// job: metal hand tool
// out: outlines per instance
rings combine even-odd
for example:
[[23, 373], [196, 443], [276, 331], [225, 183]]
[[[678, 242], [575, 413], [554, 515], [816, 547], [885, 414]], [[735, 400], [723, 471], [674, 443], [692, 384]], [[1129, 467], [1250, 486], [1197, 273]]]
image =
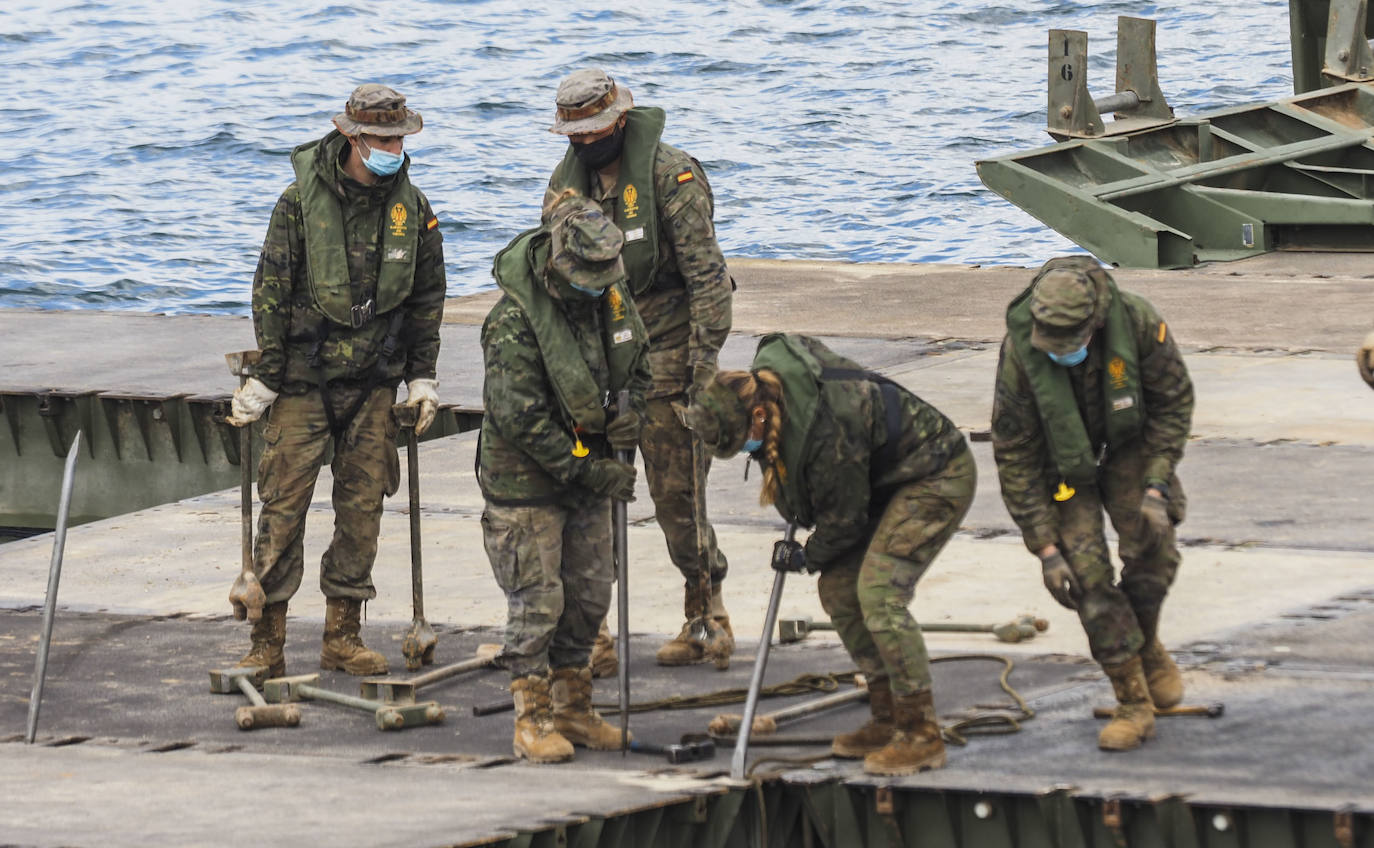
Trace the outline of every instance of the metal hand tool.
[[398, 730], [442, 723], [445, 717], [443, 709], [434, 701], [411, 704], [388, 704], [343, 694], [317, 686], [319, 674], [309, 674], [267, 680], [264, 685], [264, 695], [267, 701], [275, 703], [286, 703], [304, 700], [317, 700], [330, 702], [373, 714], [378, 728], [382, 730]]
[[362, 680], [360, 694], [363, 698], [394, 704], [398, 703], [415, 704], [417, 690], [429, 685], [450, 679], [465, 672], [493, 667], [493, 662], [503, 648], [497, 644], [484, 644], [478, 646], [473, 658], [437, 668], [425, 673], [408, 679], [396, 678], [375, 678]]
[[715, 742], [708, 736], [700, 734], [686, 734], [681, 737], [680, 742], [675, 744], [661, 745], [635, 740], [630, 740], [628, 749], [633, 752], [664, 756], [671, 765], [713, 759], [715, 754]]
[[407, 448], [410, 544], [412, 579], [413, 619], [410, 628], [403, 637], [402, 652], [408, 671], [415, 671], [426, 665], [432, 664], [438, 636], [425, 618], [423, 608], [422, 553], [420, 521], [419, 477], [416, 426], [420, 408], [402, 403], [393, 405], [392, 412], [397, 424], [405, 433]]
[[[766, 613], [764, 626], [758, 647], [742, 720], [731, 763], [731, 778], [738, 781], [744, 779], [749, 738], [757, 706], [758, 697], [766, 667], [771, 639], [785, 582], [786, 570], [775, 570], [774, 580]], [[794, 541], [797, 527], [795, 523], [789, 523], [783, 541], [790, 543]]]
[[[956, 623], [922, 623], [919, 628], [924, 632], [990, 632], [1001, 641], [1011, 643], [1029, 640], [1038, 633], [1047, 630], [1049, 625], [1047, 620], [1029, 615], [1023, 615], [1011, 621], [996, 625]], [[834, 631], [834, 625], [829, 622], [815, 621], [809, 616], [797, 616], [778, 620], [778, 640], [782, 645], [804, 640], [811, 631]]]
[[[1213, 718], [1220, 718], [1224, 713], [1225, 705], [1221, 702], [1215, 702], [1210, 704], [1200, 705], [1180, 705], [1164, 708], [1155, 707], [1154, 714], [1161, 717], [1176, 716], [1195, 716]], [[1096, 707], [1093, 711], [1094, 717], [1100, 719], [1112, 718], [1114, 713], [1114, 707]]]
[[45, 598], [41, 635], [36, 658], [34, 683], [29, 701], [26, 732], [26, 742], [32, 744], [35, 739], [44, 685], [63, 555], [74, 480], [74, 470], [81, 434], [78, 430], [66, 456], [60, 494], [47, 592]]
[[[266, 604], [265, 593], [253, 569], [252, 422], [239, 425], [239, 453], [241, 496], [241, 572], [231, 588], [229, 596], [234, 617], [239, 620], [258, 621]], [[230, 372], [240, 378], [241, 388], [253, 374], [262, 354], [258, 349], [225, 354]]]
[[268, 672], [266, 667], [254, 666], [250, 667], [231, 667], [226, 669], [210, 671], [210, 691], [217, 694], [232, 694], [241, 691], [249, 700], [252, 706], [239, 706], [235, 712], [235, 722], [242, 731], [270, 727], [294, 727], [300, 724], [300, 708], [295, 704], [268, 704], [256, 688], [264, 683]]
[[[780, 724], [808, 717], [833, 708], [868, 699], [867, 688], [860, 687], [854, 689], [827, 695], [754, 717], [751, 726], [751, 734], [769, 735], [775, 733]], [[719, 714], [709, 723], [708, 732], [713, 737], [731, 736], [737, 734], [743, 718], [737, 714]]]
[[[629, 751], [629, 731], [628, 727], [630, 695], [629, 680], [629, 661], [628, 542], [628, 518], [626, 501], [612, 500], [612, 508], [614, 556], [617, 574], [618, 660], [618, 683], [622, 757]], [[617, 410], [620, 415], [629, 409], [630, 399], [628, 390], [621, 389], [617, 398]], [[632, 451], [621, 450], [617, 459], [628, 464], [633, 462]]]

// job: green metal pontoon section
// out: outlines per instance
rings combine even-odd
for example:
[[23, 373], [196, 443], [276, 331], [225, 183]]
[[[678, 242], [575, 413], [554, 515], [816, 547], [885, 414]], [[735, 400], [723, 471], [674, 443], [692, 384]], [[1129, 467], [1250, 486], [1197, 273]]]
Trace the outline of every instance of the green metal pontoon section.
[[[1374, 250], [1374, 66], [1367, 40], [1367, 0], [1334, 0], [1330, 3], [1291, 0], [1296, 96], [1263, 104], [1224, 109], [1187, 119], [1170, 120], [1154, 78], [1153, 23], [1121, 18], [1116, 94], [1094, 101], [1085, 88], [1086, 34], [1070, 30], [1049, 33], [1049, 132], [1063, 142], [1037, 150], [980, 161], [976, 168], [985, 185], [1108, 263], [1129, 268], [1178, 268], [1209, 261], [1235, 260], [1274, 250]], [[1120, 121], [1102, 122], [1098, 110], [1117, 111]]]
[[523, 848], [788, 848], [896, 848], [909, 845], [927, 848], [1270, 848], [1371, 848], [1374, 844], [1374, 819], [1369, 811], [1253, 807], [1178, 797], [1092, 796], [1066, 786], [1034, 794], [947, 789], [835, 780], [808, 782], [795, 774], [762, 783], [757, 789], [734, 789], [605, 817], [556, 822], [504, 838], [465, 844]]

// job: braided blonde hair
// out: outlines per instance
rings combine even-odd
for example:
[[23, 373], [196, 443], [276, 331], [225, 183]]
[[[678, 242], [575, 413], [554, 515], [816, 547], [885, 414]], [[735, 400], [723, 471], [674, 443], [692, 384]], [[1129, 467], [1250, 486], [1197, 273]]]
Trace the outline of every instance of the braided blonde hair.
[[765, 506], [775, 504], [780, 486], [787, 473], [781, 459], [780, 445], [784, 419], [782, 382], [772, 370], [764, 369], [756, 372], [742, 371], [719, 371], [715, 376], [715, 381], [733, 391], [750, 411], [750, 421], [752, 425], [752, 410], [759, 405], [764, 408], [766, 423], [763, 442], [763, 480], [760, 496], [760, 504]]

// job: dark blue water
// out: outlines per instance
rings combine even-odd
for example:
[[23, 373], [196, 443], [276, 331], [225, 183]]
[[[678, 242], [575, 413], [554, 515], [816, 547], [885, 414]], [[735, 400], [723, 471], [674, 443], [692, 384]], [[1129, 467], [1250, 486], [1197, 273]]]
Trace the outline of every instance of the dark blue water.
[[1073, 246], [980, 185], [974, 160], [1043, 145], [1046, 31], [1057, 26], [1089, 32], [1091, 89], [1109, 94], [1113, 79], [1116, 15], [1157, 18], [1161, 85], [1179, 115], [1291, 94], [1286, 2], [1262, 0], [1237, 9], [1187, 0], [1154, 3], [948, 0], [644, 0], [632, 3], [535, 0], [262, 3], [231, 0], [4, 1], [0, 24], [0, 73], [7, 82], [0, 100], [0, 307], [91, 308], [178, 312], [246, 312], [252, 275], [271, 206], [292, 177], [287, 156], [292, 146], [324, 134], [355, 84], [382, 80], [402, 91], [425, 119], [425, 131], [408, 139], [413, 179], [430, 197], [441, 220], [452, 295], [488, 288], [491, 256], [514, 235], [536, 222], [544, 185], [566, 142], [547, 132], [556, 84], [570, 69], [593, 64], [608, 68], [642, 103], [667, 109], [666, 139], [704, 161], [716, 194], [718, 234], [727, 256], [861, 261], [1032, 264]]

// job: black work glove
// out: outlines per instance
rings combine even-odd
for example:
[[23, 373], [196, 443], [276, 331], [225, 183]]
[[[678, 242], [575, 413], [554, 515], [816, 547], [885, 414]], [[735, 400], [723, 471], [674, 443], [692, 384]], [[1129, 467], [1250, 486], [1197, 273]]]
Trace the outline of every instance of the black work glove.
[[1068, 609], [1077, 611], [1077, 599], [1081, 594], [1081, 587], [1062, 553], [1056, 552], [1041, 559], [1044, 584], [1058, 603]]
[[775, 543], [771, 560], [771, 567], [776, 571], [802, 573], [806, 567], [805, 547], [795, 541], [780, 540]]
[[632, 450], [637, 446], [642, 428], [640, 415], [632, 409], [626, 409], [618, 414], [607, 426], [605, 432], [606, 437], [612, 449], [617, 452]]
[[1166, 537], [1172, 525], [1167, 509], [1169, 503], [1165, 497], [1158, 497], [1153, 495], [1148, 488], [1142, 500], [1141, 515], [1145, 525], [1146, 532], [1153, 544], [1157, 545]]
[[635, 466], [613, 459], [600, 458], [581, 460], [576, 467], [575, 478], [578, 483], [595, 492], [621, 501], [630, 502], [635, 501], [634, 490], [637, 473]]

